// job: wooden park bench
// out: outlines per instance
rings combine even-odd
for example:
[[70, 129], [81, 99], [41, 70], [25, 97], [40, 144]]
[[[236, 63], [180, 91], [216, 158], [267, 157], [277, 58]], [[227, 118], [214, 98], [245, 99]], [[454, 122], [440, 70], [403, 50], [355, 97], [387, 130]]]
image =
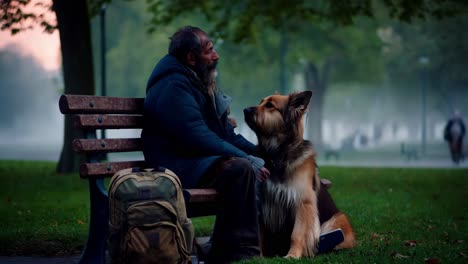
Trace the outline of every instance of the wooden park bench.
[[416, 147], [409, 144], [405, 144], [403, 141], [400, 145], [400, 155], [406, 159], [408, 161], [414, 160], [418, 160], [418, 152]]
[[[105, 177], [112, 177], [114, 173], [122, 169], [135, 167], [146, 168], [144, 160], [119, 161], [111, 162], [107, 160], [102, 160], [102, 153], [109, 153], [142, 151], [142, 143], [140, 138], [112, 138], [98, 139], [95, 131], [105, 129], [141, 129], [143, 125], [143, 108], [144, 98], [132, 98], [78, 95], [62, 95], [59, 101], [60, 113], [73, 116], [74, 127], [83, 132], [82, 138], [73, 139], [73, 150], [86, 156], [87, 162], [80, 165], [79, 176], [89, 182], [90, 202], [90, 221], [87, 241], [79, 263], [105, 263], [106, 240], [108, 233], [108, 199], [106, 187], [104, 181]], [[188, 217], [206, 216], [215, 214], [216, 191], [212, 189], [183, 189]], [[331, 186], [330, 180], [322, 179], [326, 186]]]

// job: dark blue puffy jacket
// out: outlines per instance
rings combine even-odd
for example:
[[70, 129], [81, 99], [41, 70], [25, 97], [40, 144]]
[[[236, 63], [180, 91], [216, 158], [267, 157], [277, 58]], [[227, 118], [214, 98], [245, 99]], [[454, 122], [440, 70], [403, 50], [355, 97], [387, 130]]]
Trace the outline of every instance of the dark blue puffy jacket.
[[201, 177], [219, 157], [246, 157], [254, 151], [255, 146], [240, 135], [234, 133], [234, 129], [228, 121], [227, 110], [232, 99], [218, 91], [216, 98], [216, 109], [206, 89], [194, 72], [170, 55], [166, 55], [155, 67], [147, 83], [147, 92], [144, 104], [144, 114], [145, 124], [141, 135], [143, 142], [143, 153], [148, 166], [154, 167], [161, 166], [171, 169], [179, 176], [184, 188], [193, 188]]

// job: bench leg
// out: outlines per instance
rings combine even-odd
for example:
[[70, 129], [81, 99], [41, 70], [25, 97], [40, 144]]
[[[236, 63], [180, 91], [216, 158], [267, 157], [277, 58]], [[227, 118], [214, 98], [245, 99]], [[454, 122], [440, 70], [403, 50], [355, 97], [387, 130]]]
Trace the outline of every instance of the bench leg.
[[107, 190], [105, 189], [103, 179], [89, 179], [90, 205], [90, 218], [88, 239], [85, 247], [80, 259], [79, 263], [105, 263], [105, 257], [106, 241], [108, 234], [108, 210], [109, 212]]

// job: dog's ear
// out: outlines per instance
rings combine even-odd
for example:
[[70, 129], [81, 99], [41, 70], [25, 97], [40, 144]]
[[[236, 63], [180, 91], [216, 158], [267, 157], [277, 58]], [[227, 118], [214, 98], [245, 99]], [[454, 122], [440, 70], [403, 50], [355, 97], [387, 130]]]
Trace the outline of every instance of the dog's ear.
[[305, 112], [310, 101], [312, 95], [312, 91], [303, 91], [303, 92], [291, 94], [289, 99], [290, 101], [289, 106], [291, 110], [293, 109], [297, 111]]
[[300, 119], [302, 116], [306, 111], [312, 95], [312, 91], [303, 91], [305, 92], [295, 93], [290, 95], [289, 102], [289, 107], [288, 107], [290, 115], [289, 117], [293, 120], [292, 121]]

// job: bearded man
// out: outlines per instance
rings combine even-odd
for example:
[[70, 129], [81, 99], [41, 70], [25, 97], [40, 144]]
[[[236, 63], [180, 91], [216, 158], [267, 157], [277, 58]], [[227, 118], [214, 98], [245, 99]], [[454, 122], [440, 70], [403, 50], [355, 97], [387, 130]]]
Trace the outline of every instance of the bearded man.
[[211, 40], [204, 31], [197, 27], [187, 26], [177, 31], [171, 38], [168, 54], [157, 63], [148, 81], [144, 106], [144, 127], [142, 131], [143, 151], [147, 164], [152, 167], [163, 166], [175, 172], [180, 179], [184, 188], [213, 188], [218, 191], [220, 198], [219, 208], [212, 236], [212, 244], [206, 263], [227, 263], [260, 255], [259, 246], [256, 195], [256, 180], [261, 182], [269, 176], [269, 172], [263, 166], [265, 161], [252, 155], [256, 146], [235, 132], [228, 118], [228, 109], [232, 99], [216, 88], [214, 79], [216, 67], [219, 57]]

